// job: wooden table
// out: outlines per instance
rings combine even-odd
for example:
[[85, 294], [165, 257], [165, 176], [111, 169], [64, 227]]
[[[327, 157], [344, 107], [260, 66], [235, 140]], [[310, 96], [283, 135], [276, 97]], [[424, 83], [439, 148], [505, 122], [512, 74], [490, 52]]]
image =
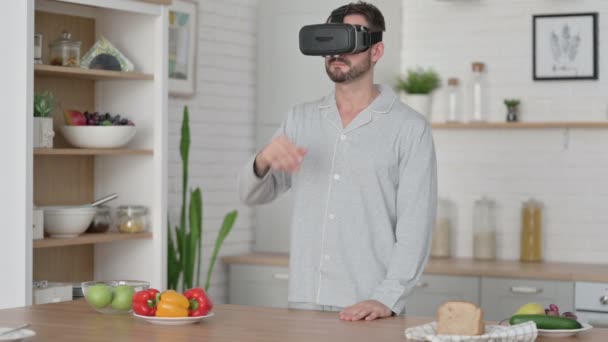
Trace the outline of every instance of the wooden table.
[[[11, 326], [26, 322], [31, 323], [31, 327], [38, 335], [26, 341], [60, 341], [64, 342], [111, 341], [166, 341], [171, 342], [194, 341], [217, 342], [265, 341], [288, 342], [297, 341], [316, 342], [329, 341], [333, 342], [342, 341], [354, 342], [359, 341], [406, 341], [403, 330], [408, 326], [418, 325], [432, 320], [427, 318], [394, 317], [373, 321], [345, 322], [338, 319], [336, 313], [226, 305], [218, 305], [214, 308], [215, 316], [198, 324], [183, 326], [167, 326], [151, 325], [140, 321], [128, 315], [107, 315], [97, 313], [82, 300], [77, 301], [40, 305], [23, 308], [0, 310], [0, 326]], [[538, 338], [538, 342], [571, 342], [608, 341], [608, 329], [594, 329], [574, 339], [553, 338]]]

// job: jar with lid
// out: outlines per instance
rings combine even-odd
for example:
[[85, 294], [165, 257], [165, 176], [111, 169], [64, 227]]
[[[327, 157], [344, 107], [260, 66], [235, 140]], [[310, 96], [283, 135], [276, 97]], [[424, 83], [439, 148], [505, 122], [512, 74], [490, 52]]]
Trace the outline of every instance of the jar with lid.
[[111, 228], [112, 224], [112, 219], [110, 211], [110, 207], [101, 205], [97, 208], [96, 213], [91, 223], [85, 233], [105, 233]]
[[477, 122], [481, 122], [486, 121], [486, 101], [485, 97], [486, 89], [485, 75], [484, 72], [485, 68], [485, 64], [480, 62], [473, 62], [472, 65], [472, 70], [473, 74], [471, 82], [472, 110], [472, 114], [471, 121]]
[[118, 230], [122, 233], [137, 233], [145, 231], [147, 228], [148, 214], [148, 210], [145, 206], [135, 205], [124, 205], [117, 208], [117, 222]]
[[475, 202], [473, 217], [473, 258], [481, 260], [496, 260], [496, 203], [489, 198], [483, 197]]
[[458, 78], [448, 78], [447, 97], [447, 113], [446, 122], [457, 122], [461, 121], [461, 95], [459, 83], [460, 83]]
[[62, 37], [54, 41], [49, 44], [50, 52], [50, 64], [53, 65], [74, 67], [78, 67], [80, 64], [80, 55], [81, 41], [76, 41], [71, 39], [71, 34], [68, 32], [63, 32]]
[[520, 260], [523, 262], [538, 262], [542, 261], [542, 204], [534, 199], [530, 199], [529, 201], [523, 203], [522, 208], [522, 222], [521, 233]]
[[438, 200], [437, 215], [431, 248], [431, 257], [436, 258], [448, 258], [451, 254], [451, 234], [453, 222], [455, 221], [455, 212], [453, 203], [451, 201], [444, 199]]

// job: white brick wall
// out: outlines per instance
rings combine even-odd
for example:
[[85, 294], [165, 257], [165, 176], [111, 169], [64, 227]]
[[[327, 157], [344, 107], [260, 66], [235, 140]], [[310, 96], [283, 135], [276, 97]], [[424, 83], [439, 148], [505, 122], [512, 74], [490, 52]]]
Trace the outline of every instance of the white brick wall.
[[[170, 98], [169, 105], [169, 212], [173, 225], [179, 222], [181, 203], [181, 161], [179, 153], [179, 141], [183, 107], [188, 104], [190, 111], [191, 144], [189, 188], [201, 187], [203, 194], [203, 253], [201, 286], [206, 278], [207, 267], [216, 237], [225, 214], [233, 209], [237, 209], [239, 214], [236, 224], [220, 251], [220, 255], [246, 253], [251, 250], [252, 234], [252, 211], [239, 203], [236, 191], [236, 173], [244, 161], [254, 152], [255, 84], [257, 0], [199, 0], [199, 26], [197, 64], [197, 94], [191, 98]], [[227, 302], [227, 273], [219, 258], [213, 274], [210, 294], [216, 303]]]
[[[596, 0], [566, 1], [539, 0], [436, 1], [403, 0], [403, 33], [402, 70], [418, 65], [435, 67], [444, 80], [455, 75], [466, 83], [470, 74], [470, 63], [475, 60], [484, 61], [488, 67], [490, 121], [504, 121], [505, 109], [501, 101], [509, 96], [522, 99], [522, 119], [526, 121], [579, 121], [606, 120], [608, 99], [606, 95], [608, 88], [605, 57], [608, 53], [608, 37], [602, 34], [607, 29], [608, 2]], [[608, 177], [608, 129], [575, 129], [570, 131], [548, 129], [544, 130], [436, 130], [434, 134], [437, 147], [440, 195], [454, 201], [459, 210], [454, 254], [465, 257], [472, 255], [471, 232], [473, 202], [484, 194], [494, 198], [500, 206], [499, 217], [498, 254], [501, 259], [517, 259], [519, 255], [520, 213], [521, 203], [532, 195], [545, 203], [545, 257], [550, 261], [606, 262], [608, 255], [605, 240], [608, 217]], [[532, 82], [532, 14], [586, 12], [599, 11], [599, 81], [570, 81]], [[443, 90], [434, 95], [433, 121], [442, 121], [445, 105]], [[468, 95], [465, 90], [465, 109], [470, 108]]]

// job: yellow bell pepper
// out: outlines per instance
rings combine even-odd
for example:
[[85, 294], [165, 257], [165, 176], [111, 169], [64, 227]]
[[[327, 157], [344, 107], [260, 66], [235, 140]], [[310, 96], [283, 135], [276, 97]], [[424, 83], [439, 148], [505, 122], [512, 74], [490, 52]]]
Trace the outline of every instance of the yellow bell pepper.
[[173, 290], [165, 290], [160, 296], [160, 300], [157, 305], [156, 316], [159, 317], [188, 317], [189, 300], [183, 295]]

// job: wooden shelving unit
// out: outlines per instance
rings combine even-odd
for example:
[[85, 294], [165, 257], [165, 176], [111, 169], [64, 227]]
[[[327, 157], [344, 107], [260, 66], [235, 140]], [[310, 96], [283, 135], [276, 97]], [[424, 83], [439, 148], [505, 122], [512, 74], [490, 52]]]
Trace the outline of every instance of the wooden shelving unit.
[[560, 129], [583, 128], [587, 129], [590, 128], [608, 128], [608, 122], [518, 122], [514, 123], [500, 122], [492, 123], [494, 122], [488, 122], [486, 123], [433, 123], [432, 126], [435, 129], [556, 129], [554, 128]]
[[152, 233], [148, 232], [136, 233], [131, 234], [114, 232], [109, 232], [107, 233], [95, 234], [91, 233], [82, 235], [74, 238], [47, 238], [38, 240], [34, 240], [33, 245], [34, 248], [41, 248], [60, 247], [92, 244], [105, 243], [117, 241], [144, 239], [148, 239], [152, 238]]
[[48, 65], [40, 64], [34, 65], [34, 71], [36, 76], [40, 76], [75, 79], [96, 80], [153, 80], [154, 76], [150, 74], [146, 74], [137, 72], [123, 72], [102, 70], [86, 69], [75, 67], [68, 67]]
[[107, 155], [114, 155], [118, 156], [123, 155], [153, 155], [153, 151], [149, 149], [91, 149], [69, 148], [35, 148], [34, 151], [34, 155], [40, 155], [76, 156], [84, 156]]

